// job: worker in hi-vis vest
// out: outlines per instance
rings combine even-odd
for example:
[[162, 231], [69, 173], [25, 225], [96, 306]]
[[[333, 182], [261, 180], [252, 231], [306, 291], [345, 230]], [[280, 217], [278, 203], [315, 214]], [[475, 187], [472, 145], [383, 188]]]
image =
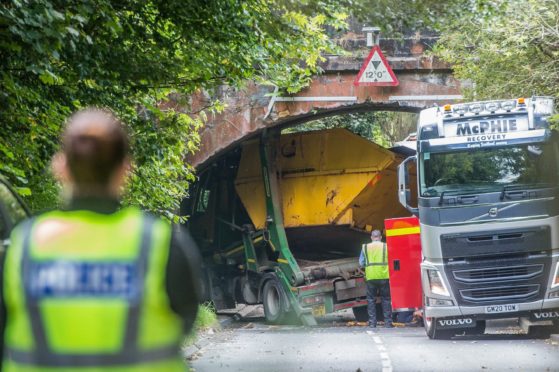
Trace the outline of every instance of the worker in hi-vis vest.
[[369, 318], [369, 327], [376, 328], [377, 324], [376, 307], [376, 303], [377, 293], [380, 293], [381, 301], [386, 328], [392, 328], [392, 314], [390, 294], [389, 279], [388, 262], [386, 244], [381, 241], [381, 232], [378, 230], [373, 230], [371, 234], [372, 242], [362, 246], [359, 262], [361, 267], [365, 269], [365, 275], [367, 290], [367, 307]]
[[128, 138], [120, 121], [107, 109], [89, 108], [78, 112], [69, 118], [62, 139], [61, 151], [53, 158], [53, 172], [61, 181], [68, 200], [65, 209], [48, 212], [24, 222], [14, 229], [4, 262], [2, 290], [1, 328], [3, 344], [2, 371], [184, 371], [186, 366], [179, 352], [184, 334], [191, 329], [197, 312], [199, 287], [198, 278], [199, 257], [194, 243], [187, 233], [133, 207], [120, 208], [119, 198], [130, 166]]

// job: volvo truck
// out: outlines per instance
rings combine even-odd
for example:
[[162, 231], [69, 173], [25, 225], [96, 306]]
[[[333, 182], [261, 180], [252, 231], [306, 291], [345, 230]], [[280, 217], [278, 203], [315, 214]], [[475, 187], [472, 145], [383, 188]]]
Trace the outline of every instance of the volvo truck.
[[401, 163], [398, 172], [398, 190], [400, 201], [409, 211], [419, 217], [422, 252], [421, 275], [426, 333], [431, 338], [439, 339], [461, 334], [484, 333], [486, 319], [517, 318], [529, 330], [559, 331], [559, 204], [558, 191], [559, 169], [559, 147], [558, 134], [552, 127], [554, 100], [548, 97], [535, 97], [527, 99], [488, 101], [429, 108], [421, 111], [417, 129], [417, 154]]

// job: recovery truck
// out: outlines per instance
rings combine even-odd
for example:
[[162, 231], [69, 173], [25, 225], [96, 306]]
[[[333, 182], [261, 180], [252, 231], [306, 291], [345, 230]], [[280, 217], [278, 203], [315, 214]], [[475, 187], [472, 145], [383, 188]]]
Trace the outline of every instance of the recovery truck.
[[411, 212], [419, 217], [422, 256], [421, 275], [426, 333], [431, 339], [447, 338], [454, 335], [484, 333], [486, 319], [516, 318], [531, 331], [559, 331], [559, 148], [558, 133], [550, 128], [549, 118], [553, 113], [554, 101], [550, 97], [478, 102], [425, 109], [420, 114], [417, 131], [417, 155], [406, 159], [399, 167], [399, 201]]
[[184, 201], [182, 213], [189, 216], [188, 223], [191, 232], [200, 247], [204, 260], [204, 297], [218, 309], [234, 308], [237, 303], [262, 304], [267, 321], [278, 323], [295, 320], [307, 325], [317, 324], [315, 317], [339, 310], [352, 308], [358, 320], [367, 320], [365, 283], [358, 262], [361, 245], [368, 241], [371, 229], [383, 229], [384, 218], [410, 215], [398, 202], [396, 169], [403, 157], [344, 129], [317, 131], [282, 134], [278, 131], [268, 132], [241, 144], [198, 171], [198, 181], [193, 185], [192, 196]]

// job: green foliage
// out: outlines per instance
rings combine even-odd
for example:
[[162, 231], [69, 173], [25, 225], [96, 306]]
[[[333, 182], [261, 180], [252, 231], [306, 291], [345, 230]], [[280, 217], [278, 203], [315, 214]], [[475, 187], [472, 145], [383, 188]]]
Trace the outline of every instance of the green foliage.
[[62, 191], [60, 186], [49, 172], [44, 172], [40, 177], [31, 177], [28, 186], [30, 193], [25, 196], [29, 208], [36, 213], [50, 210], [61, 206], [60, 196]]
[[131, 133], [134, 140], [134, 156], [135, 162], [132, 167], [132, 171], [124, 201], [125, 204], [138, 204], [151, 211], [166, 217], [174, 222], [179, 222], [179, 218], [174, 212], [179, 209], [180, 202], [187, 194], [189, 183], [194, 180], [194, 170], [184, 162], [184, 155], [195, 150], [199, 139], [198, 130], [202, 125], [202, 118], [194, 118], [186, 114], [178, 112], [172, 109], [161, 110], [152, 105], [149, 113], [152, 117], [136, 120], [131, 127]]
[[467, 14], [474, 12], [481, 14], [492, 13], [499, 5], [499, 1], [489, 0], [447, 0], [443, 1], [437, 0], [339, 0], [338, 7], [346, 7], [352, 16], [368, 25], [380, 27], [384, 37], [394, 37], [410, 31], [440, 30]]
[[333, 116], [320, 119], [299, 125], [299, 126], [287, 129], [286, 132], [295, 132], [339, 128], [344, 128], [384, 147], [390, 147], [396, 142], [404, 140], [408, 135], [416, 130], [417, 115], [412, 113], [397, 112], [375, 111], [376, 112], [354, 113]]
[[559, 72], [559, 3], [555, 0], [520, 0], [506, 1], [502, 0], [494, 2], [499, 5], [490, 13], [471, 12], [458, 19], [444, 31], [435, 52], [439, 57], [452, 64], [457, 77], [471, 82], [471, 87], [465, 90], [466, 98], [471, 99], [513, 98], [522, 96], [543, 95], [558, 96]]
[[[187, 195], [188, 184], [194, 177], [191, 168], [183, 162], [187, 153], [196, 150], [198, 143], [198, 130], [203, 123], [203, 113], [192, 111], [187, 97], [203, 89], [209, 92], [210, 110], [219, 110], [221, 106], [212, 99], [211, 92], [220, 85], [241, 85], [248, 80], [274, 84], [283, 91], [294, 92], [304, 87], [315, 72], [322, 53], [332, 51], [334, 47], [324, 33], [324, 28], [343, 28], [345, 15], [328, 3], [255, 0], [166, 1], [110, 0], [59, 1], [5, 0], [0, 7], [0, 128], [0, 172], [8, 177], [24, 195], [34, 192], [27, 198], [35, 210], [54, 207], [58, 190], [48, 173], [50, 159], [58, 147], [58, 140], [65, 118], [76, 109], [90, 105], [111, 107], [130, 127], [136, 160], [125, 200], [126, 204], [138, 204], [173, 219], [180, 199]], [[325, 11], [318, 13], [313, 10], [323, 6]]]

